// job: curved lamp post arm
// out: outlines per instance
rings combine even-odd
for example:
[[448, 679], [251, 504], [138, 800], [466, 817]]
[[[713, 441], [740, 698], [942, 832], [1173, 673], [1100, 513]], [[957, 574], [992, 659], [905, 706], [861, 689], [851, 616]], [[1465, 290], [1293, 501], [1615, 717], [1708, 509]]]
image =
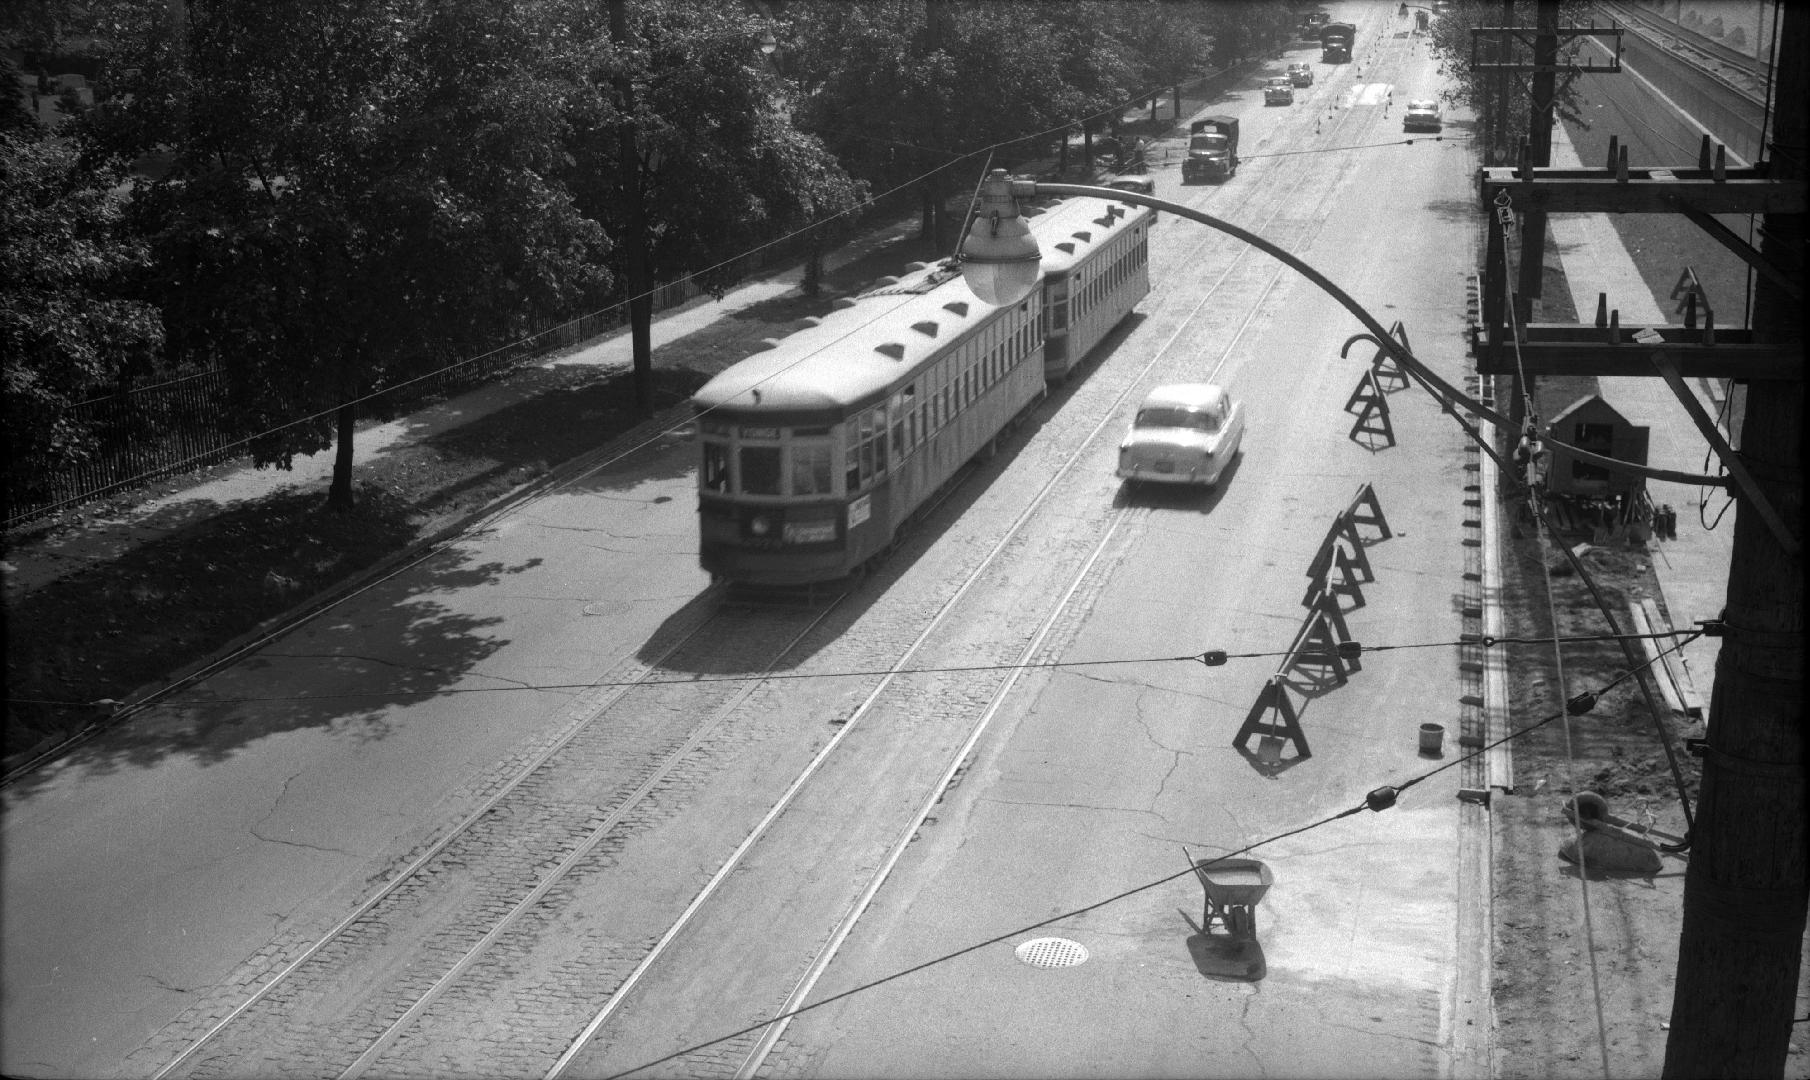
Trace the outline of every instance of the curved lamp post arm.
[[[1232, 236], [1272, 256], [1311, 281], [1355, 316], [1396, 360], [1408, 368], [1442, 396], [1449, 411], [1453, 403], [1460, 403], [1473, 414], [1518, 437], [1520, 433], [1513, 421], [1447, 383], [1419, 361], [1365, 309], [1327, 277], [1297, 257], [1257, 234], [1188, 206], [1136, 192], [1096, 186], [1008, 179], [1013, 198], [1025, 198], [1046, 195], [1083, 196], [1116, 200], [1167, 212], [1199, 223]], [[1683, 484], [1729, 488], [1729, 478], [1653, 468], [1595, 454], [1552, 439], [1542, 439], [1547, 447], [1562, 449], [1569, 457], [1598, 467]]]

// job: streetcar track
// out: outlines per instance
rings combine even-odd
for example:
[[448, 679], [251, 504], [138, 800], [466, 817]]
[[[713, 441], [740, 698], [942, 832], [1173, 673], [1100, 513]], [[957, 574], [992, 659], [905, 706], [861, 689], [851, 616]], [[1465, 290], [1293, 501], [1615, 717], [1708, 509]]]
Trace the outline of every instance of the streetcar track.
[[[652, 946], [643, 951], [630, 943], [624, 944], [642, 954], [631, 973], [615, 988], [606, 1004], [560, 1057], [547, 1076], [558, 1076], [592, 1041], [595, 1035], [635, 990], [640, 980], [664, 954], [668, 946], [680, 936], [693, 916], [707, 904], [720, 884], [732, 874], [755, 843], [780, 816], [818, 769], [860, 725], [856, 722], [876, 709], [894, 682], [895, 674], [928, 648], [934, 634], [945, 625], [960, 602], [1000, 565], [1003, 553], [1021, 540], [1030, 521], [1048, 502], [1061, 483], [1072, 475], [1087, 451], [1116, 416], [1119, 408], [1153, 369], [1168, 356], [1171, 346], [1186, 332], [1195, 328], [1194, 321], [1210, 299], [1224, 299], [1219, 294], [1249, 251], [1241, 246], [1226, 262], [1216, 281], [1184, 315], [1146, 363], [1101, 412], [1102, 417], [1074, 447], [989, 551], [941, 605], [910, 646], [892, 662], [893, 671], [887, 673], [823, 748], [816, 753], [762, 820], [717, 871], [680, 916]], [[376, 1065], [380, 1059], [446, 991], [464, 977], [478, 957], [512, 930], [527, 913], [544, 901], [565, 878], [594, 854], [600, 844], [620, 828], [633, 807], [647, 800], [688, 755], [697, 750], [732, 712], [736, 711], [764, 681], [756, 674], [740, 684], [730, 700], [711, 713], [711, 720], [694, 729], [679, 748], [670, 752], [651, 775], [644, 775], [637, 787], [601, 820], [593, 823], [574, 847], [569, 845], [525, 897], [520, 898], [426, 988], [411, 992], [418, 996], [339, 1074], [346, 1077], [359, 1076]], [[817, 951], [787, 998], [787, 1011], [807, 998], [818, 977], [832, 961], [837, 948], [853, 928], [870, 899], [877, 893], [913, 835], [921, 828], [993, 718], [1007, 700], [1022, 671], [1022, 665], [1047, 648], [1052, 634], [1070, 615], [1070, 601], [1085, 583], [1103, 581], [1102, 559], [1125, 523], [1135, 524], [1149, 513], [1145, 507], [1118, 507], [1105, 517], [1104, 531], [1070, 577], [1061, 596], [1043, 618], [1028, 643], [1017, 649], [1017, 661], [993, 690], [984, 709], [919, 806], [917, 814], [888, 849], [886, 858], [864, 887], [853, 908], [837, 926], [828, 943]], [[160, 1080], [184, 1064], [205, 1045], [353, 925], [448, 851], [458, 838], [467, 833], [511, 795], [533, 781], [542, 782], [541, 769], [578, 735], [625, 698], [633, 686], [622, 686], [602, 704], [584, 710], [590, 715], [572, 726], [522, 768], [504, 786], [332, 930], [155, 1075]], [[1285, 269], [1279, 265], [1263, 284], [1214, 365], [1213, 375], [1223, 367], [1236, 345], [1260, 313]], [[644, 682], [666, 661], [717, 623], [715, 619], [730, 610], [727, 604], [721, 606], [655, 660], [647, 662], [638, 682]], [[764, 1033], [748, 1053], [738, 1075], [753, 1075], [762, 1065], [785, 1029], [783, 1020]], [[1287, 211], [1300, 209], [1290, 205], [1290, 197], [1305, 185], [1312, 173], [1303, 169], [1301, 178], [1285, 192], [1258, 192], [1271, 195], [1277, 203], [1262, 227], [1268, 227]], [[801, 640], [821, 623], [842, 598], [838, 597], [825, 609], [813, 612], [809, 624], [788, 643], [768, 666], [769, 671]], [[1219, 237], [1214, 233], [1193, 247], [1184, 258], [1170, 261], [1171, 266], [1198, 255]], [[1180, 305], [1165, 305], [1159, 296], [1152, 318], [1177, 316]], [[1353, 110], [1344, 110], [1325, 138], [1329, 141], [1353, 114]], [[762, 618], [785, 614], [767, 605], [751, 605]], [[1316, 223], [1304, 216], [1296, 225], [1304, 231]], [[939, 497], [938, 506], [953, 493], [953, 485]]]
[[[965, 739], [907, 827], [899, 835], [881, 865], [786, 999], [736, 1073], [737, 1080], [755, 1076], [805, 1001], [910, 844], [943, 797], [1028, 664], [1036, 660], [1052, 632], [1069, 612], [1074, 596], [1091, 577], [1123, 524], [1148, 517], [1148, 506], [1115, 507], [1105, 529], [1030, 642], [1024, 648]], [[1209, 376], [1216, 375], [1251, 324], [1286, 269], [1279, 265], [1235, 333], [1231, 336]], [[1105, 415], [1063, 466], [1064, 475], [1073, 469], [1130, 391], [1121, 392]], [[1161, 358], [1182, 328], [1178, 329], [1128, 385], [1135, 388]], [[1039, 502], [1061, 476], [1056, 477], [1036, 496]], [[1101, 572], [1096, 579], [1103, 583], [1106, 574]], [[976, 569], [976, 575], [985, 572], [985, 566]], [[1280, 208], [1268, 220], [1280, 216]]]
[[[1070, 600], [1095, 572], [1123, 523], [1147, 517], [1147, 507], [1123, 506], [1106, 515], [1105, 528], [1029, 641], [1008, 666], [999, 685], [905, 828], [901, 829], [877, 869], [810, 962], [770, 1024], [761, 1032], [734, 1075], [754, 1076], [781, 1037], [792, 1013], [802, 1006], [816, 982], [939, 801], [1015, 685], [1025, 665], [1044, 647], [1052, 631], [1069, 613]], [[1227, 261], [1217, 280], [1192, 306], [1150, 358], [1100, 413], [1101, 417], [1073, 447], [985, 556], [973, 567], [912, 645], [893, 664], [894, 669], [908, 667], [960, 601], [1000, 562], [1001, 555], [1021, 537], [1029, 522], [1077, 467], [1103, 431], [1117, 420], [1118, 409], [1165, 357], [1208, 301], [1214, 299], [1250, 250], [1241, 246]], [[561, 1076], [621, 1008], [643, 978], [796, 797], [806, 783], [875, 706], [894, 680], [889, 672], [815, 757], [640, 962], [545, 1075], [548, 1080]], [[1264, 281], [1207, 377], [1218, 374], [1288, 269], [1278, 264]], [[1290, 197], [1306, 185], [1312, 174], [1303, 169], [1299, 180], [1276, 199], [1276, 206], [1260, 228], [1267, 227], [1291, 208]], [[1346, 109], [1323, 137], [1330, 142], [1355, 111]], [[1296, 224], [1303, 233], [1318, 223], [1318, 216], [1303, 214]], [[1211, 237], [1194, 247], [1191, 258], [1214, 241]], [[740, 1036], [729, 1043], [732, 1050], [748, 1040]], [[1328, 191], [1316, 205], [1323, 205], [1331, 197]]]
[[[507, 800], [542, 778], [549, 761], [627, 700], [634, 691], [648, 687], [681, 687], [688, 684], [653, 679], [663, 666], [695, 642], [711, 640], [705, 634], [721, 624], [723, 614], [735, 615], [734, 608], [707, 612], [654, 659], [628, 662], [641, 671], [634, 679], [609, 678], [610, 691], [520, 767], [478, 806], [277, 973], [158, 1071], [153, 1080], [171, 1075], [316, 958], [342, 940], [406, 887], [420, 882], [429, 869], [446, 859], [456, 844], [472, 835], [474, 829], [497, 813]], [[591, 847], [641, 804], [680, 761], [706, 739], [761, 680], [757, 673], [732, 692], [731, 700], [653, 768], [650, 774], [604, 818], [609, 829], [592, 828], [586, 835]], [[768, 672], [829, 615], [835, 605], [803, 612], [809, 616], [806, 626], [788, 638], [762, 672]], [[533, 890], [543, 895], [569, 867], [563, 859], [561, 873], [545, 877]], [[517, 904], [505, 918], [510, 923], [531, 905]], [[436, 997], [448, 980], [443, 977], [428, 989]], [[392, 1025], [382, 1038], [388, 1043], [402, 1025]], [[483, 949], [474, 946], [462, 960], [465, 965]], [[410, 1008], [409, 1017], [419, 1015], [419, 1008]], [[496, 928], [483, 941], [494, 941]]]

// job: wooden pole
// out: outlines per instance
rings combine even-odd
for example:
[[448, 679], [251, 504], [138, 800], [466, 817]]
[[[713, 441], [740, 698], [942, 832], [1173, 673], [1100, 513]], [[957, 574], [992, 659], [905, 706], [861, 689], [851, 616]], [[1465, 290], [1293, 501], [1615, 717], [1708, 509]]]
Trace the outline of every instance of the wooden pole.
[[[1804, 650], [1804, 562], [1789, 555], [1749, 502], [1736, 509], [1725, 621], [1709, 715], [1700, 800], [1686, 876], [1677, 975], [1663, 1073], [1666, 1077], [1780, 1077], [1786, 1068], [1806, 918], [1806, 773], [1803, 682]], [[1800, 544], [1803, 534], [1803, 384], [1755, 380], [1747, 393], [1739, 449], [1747, 468]], [[1776, 126], [1768, 153], [1773, 177], [1801, 182], [1806, 178], [1805, 64], [1788, 61], [1776, 71]], [[1771, 280], [1756, 281], [1753, 326], [1757, 341], [1802, 342], [1801, 311]], [[1762, 249], [1802, 288], [1805, 238], [1803, 215], [1768, 214], [1762, 225]], [[1779, 56], [1800, 59], [1810, 47], [1810, 15], [1801, 4], [1784, 6]]]

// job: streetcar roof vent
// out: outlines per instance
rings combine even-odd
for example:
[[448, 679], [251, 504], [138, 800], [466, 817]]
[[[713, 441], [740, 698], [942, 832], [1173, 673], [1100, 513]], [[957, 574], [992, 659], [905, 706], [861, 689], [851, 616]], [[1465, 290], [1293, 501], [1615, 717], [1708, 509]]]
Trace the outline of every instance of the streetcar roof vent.
[[969, 310], [969, 306], [966, 302], [960, 301], [952, 301], [943, 305], [945, 309], [960, 317], [965, 317]]
[[903, 360], [906, 349], [902, 344], [889, 342], [876, 347], [876, 351], [895, 360]]
[[1071, 235], [1085, 243], [1091, 241], [1091, 233], [1086, 231], [1077, 231]]
[[1069, 254], [1073, 254], [1076, 249], [1073, 242], [1058, 242], [1055, 247]]
[[801, 321], [803, 326], [808, 327], [814, 327], [820, 325], [823, 321], [821, 317], [817, 316], [806, 316]]
[[854, 307], [859, 305], [859, 300], [854, 297], [845, 296], [836, 300], [833, 305], [834, 308], [843, 309]]
[[928, 337], [936, 338], [938, 331], [938, 324], [932, 320], [925, 320], [912, 324], [912, 328]]

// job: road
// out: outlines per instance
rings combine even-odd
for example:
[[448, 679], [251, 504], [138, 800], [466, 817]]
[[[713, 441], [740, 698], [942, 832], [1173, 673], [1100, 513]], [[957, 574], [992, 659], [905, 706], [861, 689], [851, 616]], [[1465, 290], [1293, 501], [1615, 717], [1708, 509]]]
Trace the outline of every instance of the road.
[[[1466, 1020], [1486, 1021], [1464, 986], [1459, 933], [1459, 769], [1408, 788], [1396, 808], [1318, 823], [1442, 763], [1416, 754], [1423, 721], [1460, 728], [1471, 465], [1460, 431], [1418, 390], [1389, 395], [1393, 447], [1360, 445], [1344, 407], [1369, 355], [1338, 356], [1355, 323], [1304, 281], [1212, 232], [1165, 219], [1151, 256], [1155, 290], [1084, 375], [1052, 395], [1027, 431], [974, 473], [863, 589], [822, 613], [732, 609], [697, 570], [691, 448], [681, 432], [574, 481], [311, 620], [170, 708], [103, 739], [6, 792], [4, 1071], [11, 1075], [603, 1075], [684, 1054], [649, 1071], [668, 1075], [1429, 1073], [1465, 1072]], [[1352, 5], [1361, 62], [1328, 68], [1292, 108], [1265, 109], [1252, 84], [1211, 108], [1245, 116], [1244, 167], [1226, 186], [1161, 190], [1265, 234], [1316, 265], [1386, 321], [1403, 320], [1421, 357], [1456, 382], [1476, 226], [1468, 141], [1401, 140], [1401, 105], [1434, 89], [1434, 66], [1380, 6]], [[1312, 756], [1268, 767], [1229, 744], [1276, 661], [1272, 654], [1209, 668], [1177, 656], [1284, 651], [1301, 620], [1305, 572], [1331, 520], [1361, 484], [1373, 485], [1394, 535], [1365, 544], [1375, 574], [1350, 625], [1370, 651], [1345, 686], [1296, 689]], [[1253, 418], [1242, 461], [1213, 494], [1127, 495], [1110, 475], [1117, 432], [1150, 384], [1212, 377], [1245, 399]], [[1253, 948], [1200, 932], [1200, 892], [1182, 860], [1256, 845], [1275, 873]], [[1042, 934], [1079, 942], [1087, 962], [1053, 970], [1019, 963], [1012, 946]], [[762, 1030], [758, 1022], [1003, 934], [1007, 938]], [[1027, 672], [1018, 663], [1146, 660]], [[992, 672], [897, 672], [980, 664]]]

